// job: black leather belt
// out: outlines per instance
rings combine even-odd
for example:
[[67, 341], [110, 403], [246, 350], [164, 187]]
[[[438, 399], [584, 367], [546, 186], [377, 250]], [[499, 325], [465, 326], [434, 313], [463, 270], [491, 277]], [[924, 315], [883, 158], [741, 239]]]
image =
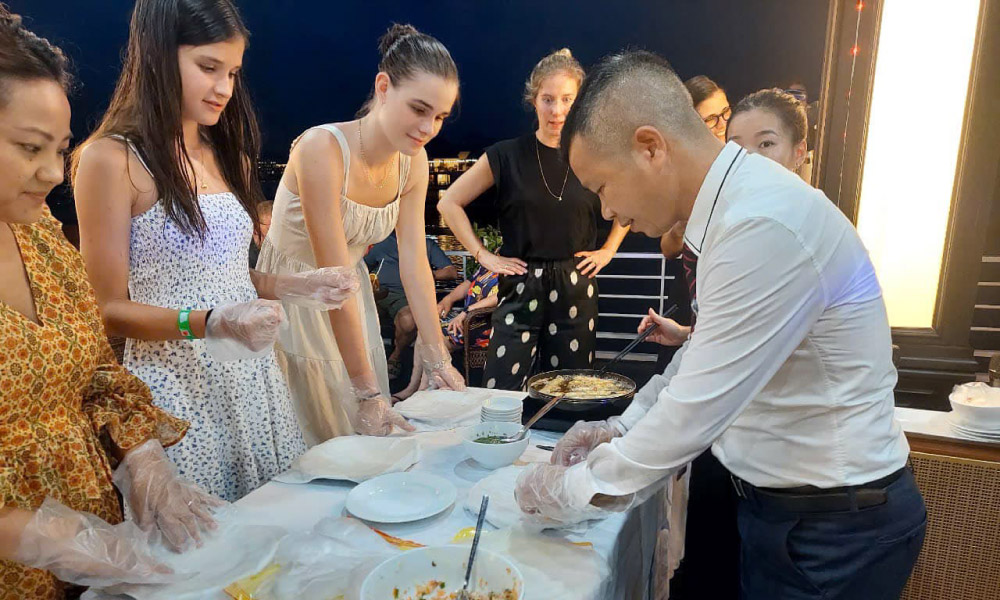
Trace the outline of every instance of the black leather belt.
[[901, 477], [909, 467], [904, 467], [887, 476], [865, 484], [826, 489], [809, 486], [793, 488], [758, 488], [730, 473], [731, 480], [738, 496], [743, 499], [756, 503], [763, 508], [787, 512], [811, 513], [848, 511], [882, 505], [887, 501], [886, 488]]

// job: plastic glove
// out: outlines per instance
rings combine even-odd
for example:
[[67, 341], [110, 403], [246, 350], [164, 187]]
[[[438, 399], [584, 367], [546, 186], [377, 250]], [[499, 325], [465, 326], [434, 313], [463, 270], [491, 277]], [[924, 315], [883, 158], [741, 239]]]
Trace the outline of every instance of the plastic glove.
[[196, 485], [180, 477], [174, 465], [170, 462], [159, 441], [149, 440], [141, 445], [129, 451], [114, 474], [113, 479], [130, 509], [134, 519], [141, 529], [148, 532], [159, 531], [167, 545], [177, 551], [184, 551], [193, 543], [201, 546], [201, 531], [216, 529], [216, 523], [212, 515], [212, 509], [225, 505], [224, 501], [211, 495]]
[[521, 473], [517, 480], [515, 488], [515, 497], [521, 510], [539, 520], [563, 524], [569, 524], [587, 519], [583, 511], [571, 509], [570, 496], [566, 484], [566, 474], [568, 467], [557, 465], [534, 464]]
[[274, 291], [278, 298], [293, 304], [321, 310], [331, 310], [341, 308], [345, 301], [358, 291], [360, 284], [355, 271], [349, 267], [324, 267], [319, 269], [291, 275], [287, 274], [275, 276]]
[[427, 383], [428, 389], [447, 389], [459, 391], [463, 391], [466, 387], [464, 379], [457, 369], [453, 366], [450, 353], [444, 343], [443, 339], [439, 339], [434, 342], [425, 344], [418, 338], [415, 348], [415, 356], [419, 357]]
[[599, 445], [610, 441], [615, 437], [623, 435], [615, 425], [615, 417], [606, 421], [577, 421], [563, 436], [556, 444], [549, 461], [554, 465], [571, 466], [586, 460], [590, 452]]
[[217, 360], [233, 360], [257, 357], [269, 351], [277, 339], [280, 325], [285, 321], [285, 314], [280, 301], [259, 299], [248, 303], [223, 305], [213, 309], [206, 324], [206, 347]]
[[146, 535], [130, 520], [114, 526], [92, 514], [75, 511], [50, 498], [46, 499], [22, 531], [13, 560], [28, 566], [49, 571], [62, 581], [76, 585], [102, 587], [122, 583], [165, 583], [176, 579], [169, 568], [160, 564], [152, 558]]
[[353, 425], [356, 432], [363, 435], [384, 436], [391, 434], [394, 426], [398, 426], [405, 431], [414, 431], [415, 429], [406, 419], [392, 408], [390, 403], [382, 394], [378, 386], [373, 373], [351, 378], [352, 392], [359, 404]]

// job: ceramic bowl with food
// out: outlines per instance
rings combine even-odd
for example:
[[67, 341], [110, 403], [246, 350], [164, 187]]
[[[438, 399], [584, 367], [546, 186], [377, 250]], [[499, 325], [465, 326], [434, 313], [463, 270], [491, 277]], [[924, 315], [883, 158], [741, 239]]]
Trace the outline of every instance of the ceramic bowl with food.
[[[449, 545], [414, 549], [384, 561], [369, 574], [362, 584], [361, 600], [456, 600], [463, 583], [470, 549], [469, 545]], [[471, 600], [520, 600], [524, 593], [523, 577], [517, 567], [505, 557], [480, 548], [477, 552], [470, 580], [469, 592]]]
[[982, 382], [974, 382], [966, 384], [955, 386], [949, 398], [952, 409], [959, 420], [971, 428], [992, 431], [1000, 431], [1000, 388], [993, 388]]
[[484, 422], [465, 428], [462, 432], [462, 443], [467, 452], [476, 462], [489, 469], [496, 469], [513, 464], [524, 452], [527, 448], [530, 440], [530, 431], [519, 441], [507, 443], [503, 443], [499, 440], [505, 437], [512, 436], [519, 432], [522, 426], [520, 423], [506, 422]]

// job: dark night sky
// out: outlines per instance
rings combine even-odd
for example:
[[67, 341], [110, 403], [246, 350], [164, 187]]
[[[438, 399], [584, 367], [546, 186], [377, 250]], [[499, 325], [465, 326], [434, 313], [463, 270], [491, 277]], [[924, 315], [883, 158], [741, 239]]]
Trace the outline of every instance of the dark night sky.
[[[515, 136], [531, 127], [532, 119], [519, 102], [524, 79], [535, 62], [549, 51], [568, 45], [586, 67], [604, 55], [630, 45], [658, 52], [670, 60], [683, 79], [704, 72], [728, 89], [732, 103], [747, 92], [796, 78], [804, 80], [812, 94], [819, 89], [828, 1], [822, 0], [562, 0], [555, 1], [501, 0], [360, 2], [356, 0], [240, 0], [240, 5], [253, 36], [245, 60], [246, 72], [265, 134], [264, 157], [284, 161], [289, 142], [306, 127], [324, 122], [349, 119], [368, 94], [377, 65], [376, 40], [392, 21], [409, 22], [440, 39], [451, 51], [459, 67], [462, 87], [461, 111], [427, 148], [431, 156], [449, 156], [464, 148], [475, 153], [496, 140]], [[24, 15], [30, 28], [62, 46], [72, 59], [81, 85], [73, 97], [75, 135], [82, 140], [106, 106], [117, 75], [126, 38], [132, 0], [7, 0], [11, 10]]]

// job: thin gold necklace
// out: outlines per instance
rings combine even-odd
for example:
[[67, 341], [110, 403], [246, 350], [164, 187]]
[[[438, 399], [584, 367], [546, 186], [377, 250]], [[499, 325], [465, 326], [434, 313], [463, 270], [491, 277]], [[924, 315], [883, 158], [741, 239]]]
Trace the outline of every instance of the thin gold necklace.
[[361, 129], [362, 129], [362, 120], [358, 120], [358, 137], [359, 145], [362, 161], [366, 176], [370, 184], [376, 189], [382, 189], [386, 183], [393, 169], [396, 159], [398, 156], [398, 152], [393, 155], [390, 165], [386, 168], [385, 172], [380, 182], [376, 183], [372, 177], [371, 172], [365, 151], [363, 141]]
[[540, 143], [535, 136], [535, 142], [536, 156], [538, 163], [542, 180], [548, 193], [561, 202], [563, 198], [563, 194], [568, 180], [568, 175], [570, 168], [567, 164], [566, 172], [564, 176], [564, 180], [559, 194], [557, 195], [553, 193], [548, 184], [544, 174], [544, 170], [541, 163], [539, 147]]
[[196, 186], [200, 187], [202, 189], [208, 189], [209, 185], [208, 183], [207, 170], [204, 165], [204, 146], [202, 145], [199, 149], [199, 157], [198, 162], [202, 171], [200, 181], [200, 185], [198, 185], [198, 176], [197, 169], [195, 169]]

